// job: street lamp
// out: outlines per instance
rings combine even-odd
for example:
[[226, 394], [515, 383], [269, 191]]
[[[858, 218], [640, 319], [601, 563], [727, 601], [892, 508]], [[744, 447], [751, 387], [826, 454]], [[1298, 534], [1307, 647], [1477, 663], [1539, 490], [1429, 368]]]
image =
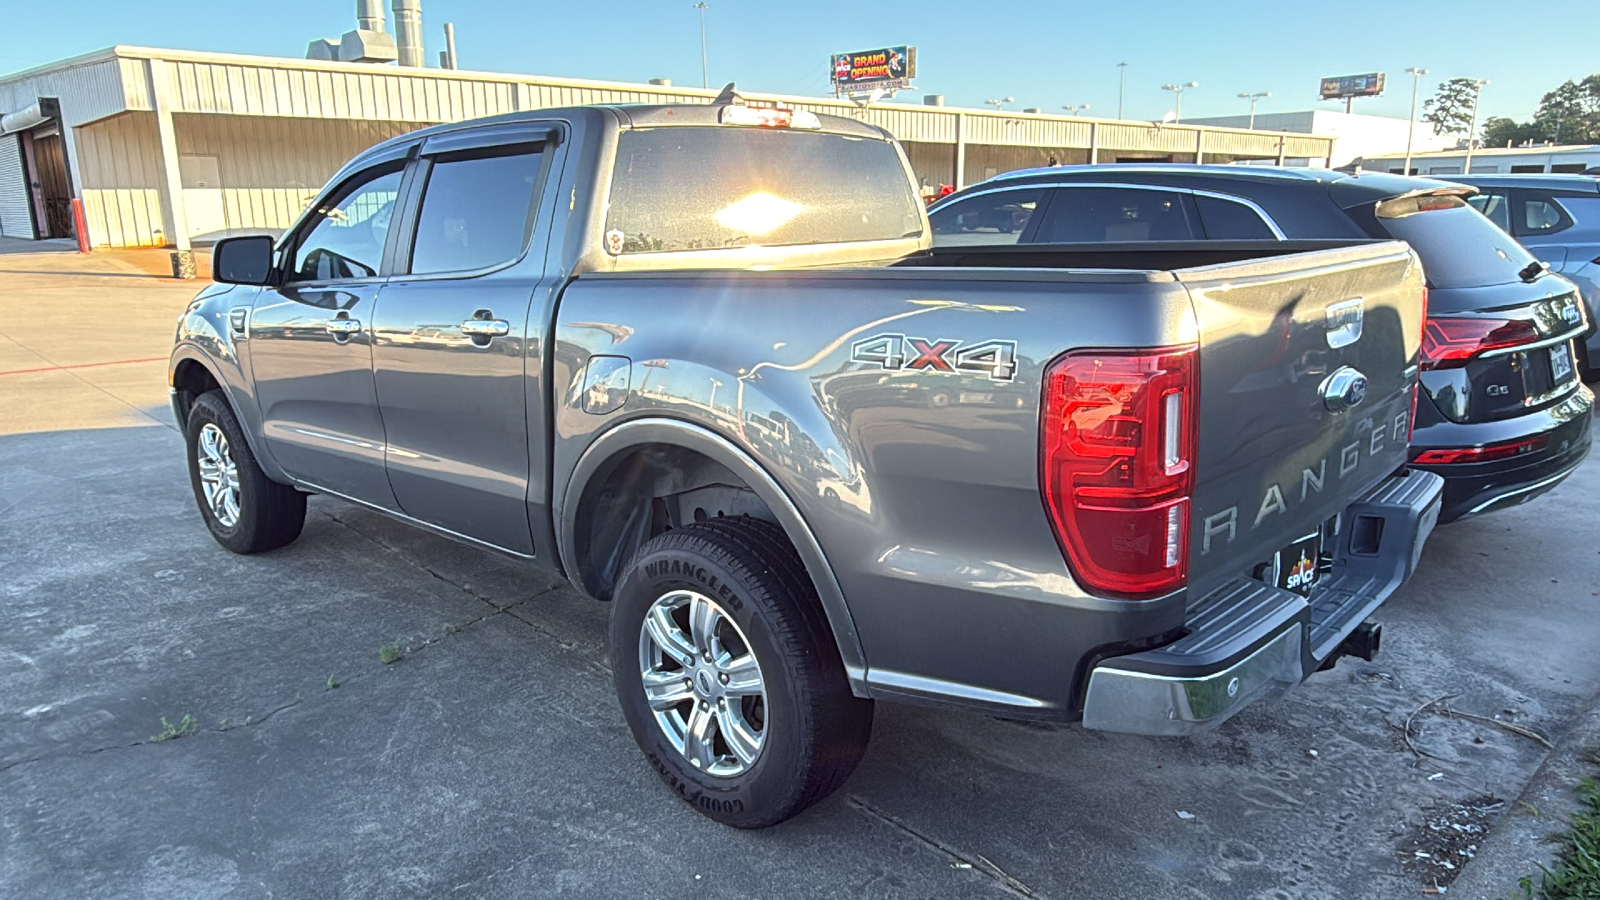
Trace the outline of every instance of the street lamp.
[[1416, 114], [1419, 86], [1421, 77], [1429, 74], [1429, 70], [1420, 68], [1407, 68], [1406, 72], [1413, 75], [1414, 81], [1410, 115], [1408, 121], [1408, 131], [1407, 144], [1402, 173], [1409, 176], [1411, 172], [1411, 163], [1413, 144], [1413, 139], [1416, 126]]
[[1181, 122], [1181, 104], [1182, 94], [1184, 90], [1198, 87], [1198, 82], [1192, 81], [1187, 83], [1177, 84], [1167, 84], [1162, 86], [1162, 89], [1174, 92], [1176, 96], [1176, 104], [1174, 118], [1174, 124]]
[[984, 101], [985, 104], [993, 106], [997, 109], [1001, 109], [1007, 103], [1015, 102], [1015, 98], [1010, 96], [998, 99], [988, 99]]
[[1126, 70], [1128, 63], [1125, 61], [1116, 64], [1119, 69], [1119, 101], [1117, 119], [1123, 119], [1123, 115], [1125, 87], [1125, 80]]
[[1239, 98], [1248, 100], [1250, 104], [1249, 122], [1248, 129], [1254, 130], [1254, 122], [1256, 105], [1259, 99], [1268, 98], [1271, 96], [1271, 92], [1260, 92], [1256, 93], [1238, 93]]
[[1470, 174], [1470, 169], [1476, 135], [1476, 125], [1482, 88], [1490, 83], [1488, 80], [1472, 80], [1472, 84], [1474, 91], [1474, 95], [1471, 118], [1471, 122], [1469, 126], [1467, 152], [1462, 174]]
[[707, 3], [702, 1], [695, 3], [693, 7], [698, 11], [700, 22], [700, 40], [702, 55], [702, 88], [708, 88], [706, 43], [705, 22], [704, 18], [705, 12], [709, 7]]
[[1083, 104], [1081, 105], [1063, 105], [1061, 108], [1066, 111], [1069, 115], [1077, 115], [1081, 112], [1090, 109], [1090, 104]]

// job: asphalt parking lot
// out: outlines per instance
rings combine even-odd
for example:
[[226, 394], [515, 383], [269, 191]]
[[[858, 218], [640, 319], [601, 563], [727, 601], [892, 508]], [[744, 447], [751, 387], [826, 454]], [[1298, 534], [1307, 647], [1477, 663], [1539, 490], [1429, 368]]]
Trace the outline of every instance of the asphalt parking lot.
[[[304, 536], [282, 551], [244, 559], [217, 547], [193, 508], [179, 437], [166, 409], [165, 358], [174, 320], [198, 285], [157, 278], [132, 255], [3, 253], [0, 258], [0, 897], [683, 897], [1408, 898], [1452, 879], [1505, 816], [1548, 752], [1540, 742], [1497, 721], [1560, 740], [1600, 699], [1600, 545], [1600, 463], [1592, 459], [1556, 492], [1525, 506], [1440, 529], [1429, 543], [1420, 572], [1382, 609], [1386, 649], [1376, 662], [1345, 661], [1283, 700], [1254, 707], [1212, 734], [1179, 740], [1110, 735], [880, 704], [869, 756], [841, 792], [789, 823], [763, 832], [735, 832], [706, 820], [670, 796], [639, 755], [615, 705], [603, 643], [606, 609], [538, 570], [416, 531], [344, 503], [314, 497]], [[396, 642], [402, 657], [385, 665], [378, 648]]]

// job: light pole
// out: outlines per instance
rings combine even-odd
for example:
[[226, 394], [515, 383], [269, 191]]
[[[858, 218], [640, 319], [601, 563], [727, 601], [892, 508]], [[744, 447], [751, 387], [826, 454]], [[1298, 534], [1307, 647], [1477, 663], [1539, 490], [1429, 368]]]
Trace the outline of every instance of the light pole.
[[984, 101], [984, 104], [994, 106], [997, 110], [1003, 108], [1004, 104], [1008, 103], [1015, 102], [1014, 97], [1007, 97], [996, 99], [988, 99]]
[[1181, 123], [1181, 100], [1183, 91], [1187, 89], [1198, 87], [1198, 83], [1194, 81], [1180, 84], [1167, 84], [1162, 86], [1162, 89], [1174, 92], [1176, 96], [1176, 103], [1174, 117], [1174, 124]]
[[1413, 149], [1413, 141], [1416, 124], [1416, 114], [1420, 77], [1429, 74], [1429, 70], [1421, 68], [1407, 68], [1406, 72], [1413, 75], [1414, 81], [1410, 115], [1408, 121], [1408, 131], [1407, 144], [1403, 167], [1403, 174], [1409, 176], [1411, 172], [1411, 161]]
[[1116, 64], [1119, 69], [1119, 101], [1117, 119], [1123, 119], [1125, 87], [1125, 80], [1126, 70], [1128, 63], [1125, 61]]
[[1474, 89], [1474, 95], [1471, 118], [1471, 122], [1469, 126], [1467, 152], [1462, 174], [1470, 174], [1470, 169], [1476, 135], [1476, 124], [1482, 87], [1489, 85], [1489, 80], [1474, 80], [1472, 84]]
[[1090, 104], [1083, 104], [1081, 105], [1063, 105], [1061, 108], [1066, 111], [1069, 115], [1077, 115], [1081, 112], [1090, 109]]
[[1248, 128], [1253, 131], [1254, 128], [1255, 111], [1257, 102], [1263, 98], [1268, 98], [1271, 96], [1270, 92], [1258, 92], [1256, 93], [1238, 93], [1239, 98], [1248, 100], [1250, 104], [1249, 123]]
[[702, 1], [694, 4], [694, 8], [698, 11], [700, 22], [700, 39], [702, 58], [702, 88], [708, 88], [706, 43], [705, 22], [704, 18], [705, 12], [709, 7], [707, 3]]

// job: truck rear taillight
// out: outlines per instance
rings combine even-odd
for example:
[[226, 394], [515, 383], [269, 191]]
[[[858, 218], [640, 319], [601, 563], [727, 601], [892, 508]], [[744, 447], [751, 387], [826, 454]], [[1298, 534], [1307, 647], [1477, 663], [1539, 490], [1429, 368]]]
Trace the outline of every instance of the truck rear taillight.
[[1074, 351], [1058, 357], [1046, 368], [1041, 440], [1041, 493], [1059, 545], [1081, 587], [1097, 595], [1139, 600], [1165, 594], [1187, 584], [1188, 538], [1197, 431], [1195, 411], [1198, 389], [1198, 363], [1195, 345], [1141, 350]]
[[1511, 348], [1540, 341], [1541, 336], [1535, 323], [1531, 320], [1440, 316], [1427, 318], [1424, 330], [1421, 367], [1426, 370], [1464, 366], [1471, 358], [1490, 351]]

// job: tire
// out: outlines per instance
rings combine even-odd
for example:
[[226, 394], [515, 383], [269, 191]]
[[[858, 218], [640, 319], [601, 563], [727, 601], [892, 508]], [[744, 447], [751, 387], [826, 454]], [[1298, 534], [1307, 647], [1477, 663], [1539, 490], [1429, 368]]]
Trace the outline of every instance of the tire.
[[[297, 539], [303, 527], [306, 513], [306, 495], [291, 487], [269, 480], [256, 461], [235, 416], [220, 389], [206, 392], [196, 399], [186, 421], [185, 440], [191, 484], [201, 515], [214, 538], [225, 548], [238, 554], [252, 554], [282, 547]], [[222, 483], [224, 495], [232, 485], [231, 502], [226, 498], [214, 504], [211, 499], [219, 493], [215, 485]], [[232, 463], [232, 478], [227, 477], [226, 463]], [[215, 473], [222, 471], [220, 482]]]
[[[793, 547], [776, 525], [743, 516], [694, 524], [662, 534], [643, 545], [631, 561], [615, 593], [610, 626], [610, 649], [615, 683], [624, 716], [652, 768], [684, 801], [714, 820], [739, 828], [760, 828], [780, 823], [834, 792], [862, 759], [870, 735], [873, 703], [851, 694], [840, 656], [814, 590]], [[669, 658], [661, 641], [645, 628], [647, 613], [662, 627], [661, 615], [679, 626], [676, 653], [687, 654], [693, 669]], [[689, 739], [698, 708], [704, 742], [699, 766], [689, 761], [695, 745]], [[657, 710], [645, 693], [647, 673], [655, 686]], [[690, 619], [695, 609], [711, 611], [707, 619]], [[711, 629], [694, 630], [694, 621], [712, 621]], [[750, 684], [760, 684], [760, 700], [751, 695]], [[707, 662], [702, 646], [713, 648], [713, 661]], [[694, 635], [710, 633], [716, 639], [701, 641]]]

